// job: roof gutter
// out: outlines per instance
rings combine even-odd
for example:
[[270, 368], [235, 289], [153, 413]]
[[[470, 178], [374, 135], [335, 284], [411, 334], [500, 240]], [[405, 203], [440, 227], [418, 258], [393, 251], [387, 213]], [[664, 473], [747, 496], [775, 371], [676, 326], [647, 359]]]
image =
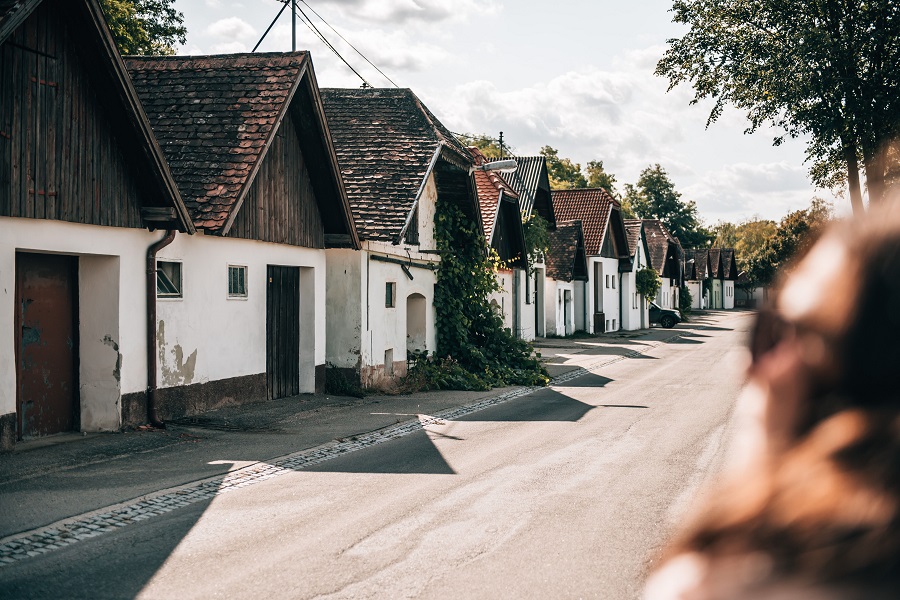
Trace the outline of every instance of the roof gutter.
[[165, 429], [165, 425], [158, 417], [156, 401], [157, 381], [157, 310], [157, 299], [156, 286], [157, 270], [156, 261], [158, 252], [173, 242], [176, 235], [176, 230], [168, 230], [163, 238], [152, 244], [148, 249], [146, 259], [146, 289], [147, 311], [146, 319], [147, 337], [147, 415], [148, 421], [152, 426]]

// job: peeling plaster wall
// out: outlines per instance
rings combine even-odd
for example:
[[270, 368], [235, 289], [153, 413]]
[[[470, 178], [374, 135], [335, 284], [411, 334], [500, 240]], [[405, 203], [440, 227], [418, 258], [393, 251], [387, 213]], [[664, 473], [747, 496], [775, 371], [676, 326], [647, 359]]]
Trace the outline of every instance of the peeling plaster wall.
[[120, 385], [123, 357], [119, 343], [120, 314], [119, 299], [120, 258], [115, 256], [80, 256], [79, 261], [79, 357], [81, 407], [80, 418], [82, 431], [115, 431], [121, 427], [121, 389]]
[[356, 369], [360, 367], [361, 355], [361, 340], [365, 307], [363, 294], [365, 273], [364, 266], [365, 253], [347, 249], [328, 249], [326, 253], [326, 290], [325, 319], [327, 328], [326, 343], [326, 361], [335, 367]]
[[507, 270], [497, 272], [496, 278], [499, 284], [502, 289], [488, 296], [489, 303], [494, 304], [499, 308], [503, 323], [503, 327], [514, 333], [513, 312], [513, 271]]
[[145, 281], [144, 259], [147, 247], [161, 236], [160, 232], [33, 219], [0, 217], [0, 415], [14, 413], [16, 398], [14, 333], [15, 251], [56, 253], [79, 256], [80, 366], [81, 419], [84, 430], [108, 430], [117, 428], [120, 421], [119, 395], [125, 393], [142, 391], [146, 388]]
[[[158, 363], [158, 387], [165, 388], [229, 379], [266, 372], [266, 310], [268, 265], [301, 267], [300, 288], [301, 335], [300, 392], [311, 393], [315, 387], [315, 365], [325, 364], [325, 319], [316, 319], [315, 314], [324, 314], [325, 292], [325, 251], [242, 239], [199, 235], [178, 235], [173, 243], [159, 252], [157, 260], [182, 262], [183, 298], [159, 298], [157, 303]], [[238, 298], [228, 297], [228, 265], [247, 267], [247, 297]]]

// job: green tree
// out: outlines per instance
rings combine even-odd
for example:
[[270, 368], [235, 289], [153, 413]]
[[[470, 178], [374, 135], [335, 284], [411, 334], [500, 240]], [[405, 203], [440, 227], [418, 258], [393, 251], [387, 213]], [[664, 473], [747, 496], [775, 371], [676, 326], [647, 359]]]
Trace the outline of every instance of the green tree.
[[[691, 82], [695, 93], [692, 104], [708, 98], [714, 101], [707, 126], [720, 117], [726, 104], [745, 111], [750, 123], [748, 134], [769, 123], [783, 130], [788, 137], [807, 136], [807, 155], [812, 164], [810, 174], [820, 186], [849, 186], [851, 204], [855, 213], [863, 210], [859, 176], [860, 160], [864, 168], [870, 202], [878, 202], [885, 196], [885, 177], [890, 167], [887, 149], [900, 131], [900, 70], [895, 66], [900, 63], [900, 3], [885, 0], [678, 0], [673, 3], [674, 21], [690, 27], [683, 37], [668, 40], [669, 48], [657, 66], [656, 73], [669, 79], [670, 89], [683, 82]], [[775, 137], [775, 145], [782, 143], [784, 136]]]
[[457, 139], [465, 146], [472, 146], [477, 148], [490, 160], [498, 160], [501, 156], [510, 156], [515, 154], [514, 148], [505, 143], [503, 145], [503, 151], [501, 155], [501, 148], [498, 140], [485, 134], [479, 134], [465, 133], [457, 135]]
[[175, 0], [101, 0], [101, 5], [116, 44], [122, 55], [175, 55], [175, 45], [186, 43], [186, 28], [183, 23], [184, 15], [173, 8]]
[[748, 287], [768, 286], [774, 282], [779, 272], [797, 256], [802, 255], [815, 239], [824, 226], [833, 218], [832, 207], [821, 199], [815, 198], [807, 209], [791, 212], [782, 219], [773, 235], [755, 252], [748, 257], [747, 275], [749, 282]]
[[755, 254], [773, 237], [777, 230], [777, 225], [774, 221], [755, 218], [751, 218], [735, 224], [730, 222], [721, 221], [714, 226], [713, 231], [715, 238], [713, 242], [714, 247], [734, 248], [738, 270], [746, 272], [749, 265], [749, 258]]
[[588, 162], [586, 168], [587, 180], [586, 187], [593, 188], [603, 188], [615, 199], [622, 198], [616, 189], [616, 177], [612, 174], [606, 172], [603, 165], [603, 161], [592, 160]]
[[674, 236], [679, 239], [684, 248], [705, 247], [712, 239], [713, 235], [701, 225], [696, 205], [693, 201], [687, 202], [681, 199], [681, 194], [677, 192], [667, 173], [660, 165], [656, 164], [643, 170], [638, 181], [634, 186], [626, 185], [626, 198], [635, 214], [641, 219], [659, 219]]
[[552, 189], [567, 189], [586, 188], [588, 183], [587, 180], [581, 170], [581, 165], [573, 162], [567, 158], [560, 158], [557, 150], [549, 146], [544, 146], [540, 152], [547, 162], [548, 172], [550, 183]]

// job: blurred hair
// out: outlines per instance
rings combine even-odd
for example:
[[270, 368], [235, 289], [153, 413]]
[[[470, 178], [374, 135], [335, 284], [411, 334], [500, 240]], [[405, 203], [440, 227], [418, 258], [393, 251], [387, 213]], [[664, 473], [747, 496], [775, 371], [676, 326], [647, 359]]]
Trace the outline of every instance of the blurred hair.
[[[834, 362], [830, 373], [814, 373], [818, 384], [810, 387], [809, 397], [799, 398], [800, 420], [794, 439], [780, 455], [756, 465], [754, 470], [717, 495], [696, 523], [670, 549], [667, 557], [698, 552], [712, 561], [737, 557], [765, 556], [767, 564], [762, 586], [781, 581], [800, 581], [813, 586], [823, 585], [833, 590], [843, 586], [855, 591], [845, 597], [894, 597], [900, 587], [900, 325], [900, 211], [890, 208], [872, 211], [865, 217], [836, 224], [827, 230], [818, 243], [840, 243], [846, 258], [845, 284], [833, 289], [808, 289], [809, 294], [823, 294], [836, 300], [817, 309], [840, 311], [828, 316], [840, 326], [823, 334]], [[761, 316], [756, 336], [775, 336], [773, 321]], [[816, 319], [793, 325], [815, 335]]]

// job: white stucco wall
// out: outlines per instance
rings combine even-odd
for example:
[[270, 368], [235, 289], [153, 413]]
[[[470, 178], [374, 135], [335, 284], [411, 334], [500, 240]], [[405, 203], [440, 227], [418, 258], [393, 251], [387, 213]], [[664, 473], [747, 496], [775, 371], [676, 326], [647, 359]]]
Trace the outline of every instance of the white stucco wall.
[[632, 264], [632, 271], [622, 274], [621, 280], [622, 288], [622, 303], [621, 312], [622, 324], [621, 329], [631, 331], [649, 327], [649, 308], [648, 304], [641, 295], [637, 293], [636, 284], [636, 273], [646, 265], [648, 260], [643, 250], [643, 243], [639, 241]]
[[703, 294], [703, 282], [700, 280], [687, 280], [685, 283], [691, 295], [691, 308], [695, 310], [700, 310], [706, 307], [702, 306]]
[[[576, 305], [575, 298], [577, 282], [568, 282], [556, 280], [548, 277], [545, 281], [545, 311], [544, 309], [546, 335], [564, 336], [572, 334], [576, 329]], [[568, 311], [564, 306], [568, 292]]]
[[[604, 258], [599, 256], [588, 256], [588, 269], [589, 279], [587, 283], [588, 289], [587, 299], [586, 330], [590, 333], [594, 333], [594, 312], [604, 312], [604, 320], [609, 322], [606, 332], [616, 331], [621, 328], [621, 316], [620, 295], [621, 279], [618, 272], [619, 259]], [[601, 302], [595, 307], [595, 292], [598, 282]], [[597, 273], [597, 265], [601, 265], [601, 277], [599, 282], [595, 281]]]
[[723, 283], [723, 308], [727, 310], [734, 309], [735, 303], [735, 295], [734, 297], [735, 288], [734, 281], [730, 280], [725, 280]]
[[144, 230], [106, 227], [53, 221], [0, 217], [0, 363], [0, 415], [16, 412], [16, 384], [14, 319], [15, 311], [15, 251], [79, 255], [79, 325], [80, 385], [82, 429], [86, 431], [116, 430], [121, 424], [120, 395], [146, 390], [145, 275], [145, 256], [147, 247], [162, 235]]
[[[159, 298], [157, 303], [159, 360], [158, 365], [159, 388], [164, 388], [266, 373], [266, 307], [269, 265], [300, 267], [300, 391], [307, 394], [315, 391], [315, 366], [325, 364], [325, 323], [321, 317], [325, 303], [325, 250], [197, 234], [192, 236], [178, 235], [172, 244], [158, 252], [158, 261], [182, 261], [183, 298]], [[247, 298], [228, 298], [228, 265], [247, 266]]]
[[500, 290], [489, 295], [488, 300], [490, 304], [496, 307], [503, 321], [503, 327], [515, 333], [513, 322], [513, 304], [514, 300], [513, 287], [514, 283], [513, 278], [513, 271], [509, 270], [505, 270], [496, 272], [496, 277]]
[[655, 299], [656, 304], [663, 308], [677, 309], [677, 298], [676, 291], [677, 287], [673, 285], [673, 279], [666, 277], [661, 277], [661, 285], [659, 290]]
[[723, 309], [723, 281], [720, 279], [711, 279], [710, 309]]
[[[410, 296], [416, 294], [424, 297], [425, 304], [423, 312], [417, 295], [413, 300], [413, 313], [417, 316], [424, 312], [425, 323], [424, 348], [416, 348], [432, 353], [436, 351], [436, 338], [434, 296], [435, 274], [433, 270], [411, 266], [412, 281], [404, 272], [401, 265], [377, 260], [375, 256], [422, 264], [439, 262], [439, 256], [421, 250], [435, 250], [433, 226], [437, 193], [433, 174], [427, 182], [418, 205], [419, 245], [364, 241], [362, 251], [335, 249], [327, 250], [326, 305], [327, 340], [326, 361], [336, 367], [359, 369], [363, 385], [371, 385], [386, 374], [403, 375], [392, 367], [405, 368], [408, 345], [422, 346], [419, 334], [409, 339], [407, 329], [407, 304]], [[388, 281], [395, 284], [396, 294], [394, 307], [386, 307], [386, 288]], [[393, 365], [385, 365], [385, 358], [390, 355]]]

